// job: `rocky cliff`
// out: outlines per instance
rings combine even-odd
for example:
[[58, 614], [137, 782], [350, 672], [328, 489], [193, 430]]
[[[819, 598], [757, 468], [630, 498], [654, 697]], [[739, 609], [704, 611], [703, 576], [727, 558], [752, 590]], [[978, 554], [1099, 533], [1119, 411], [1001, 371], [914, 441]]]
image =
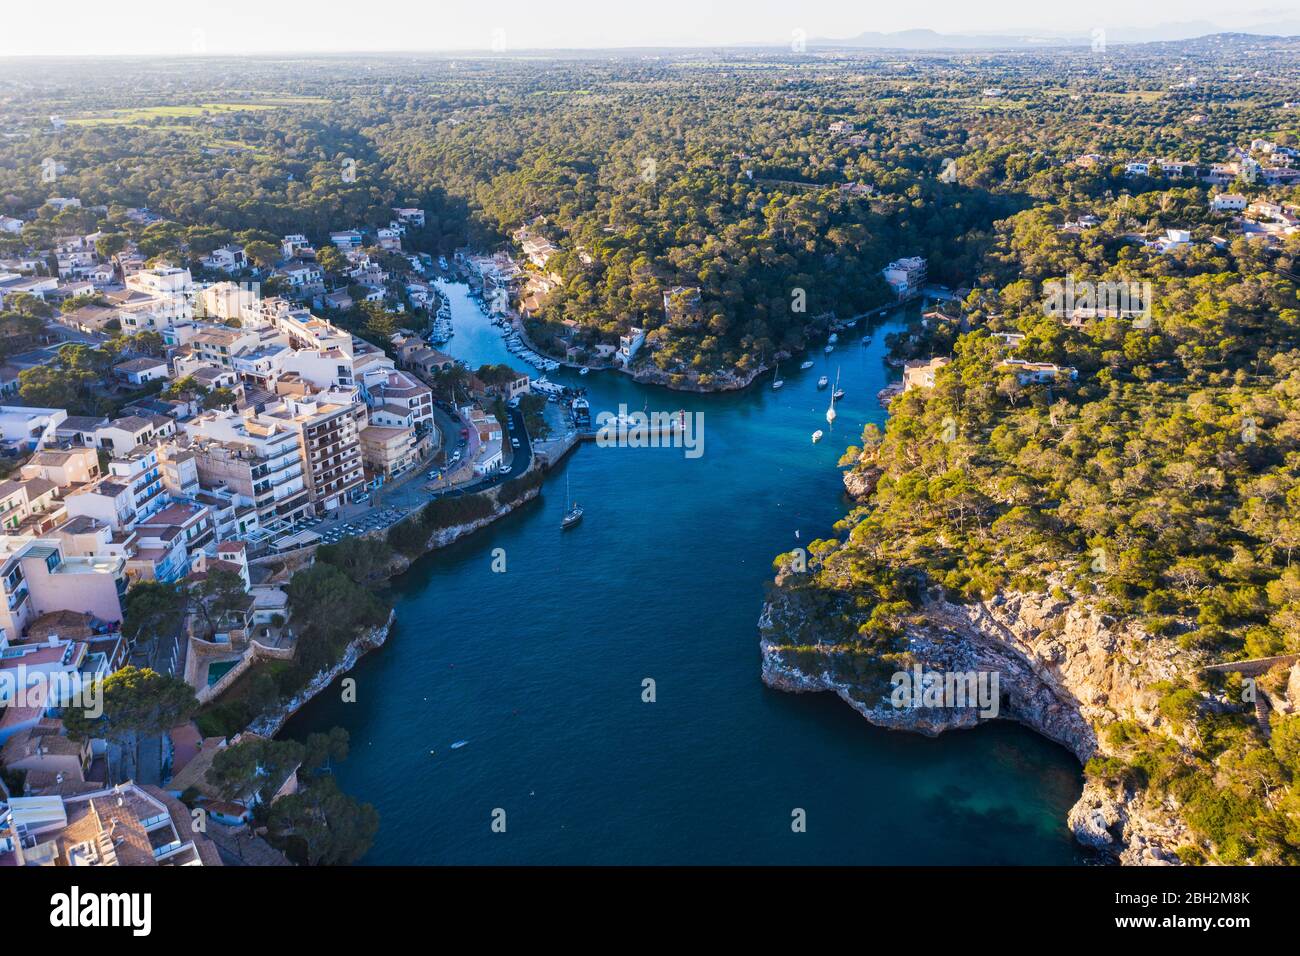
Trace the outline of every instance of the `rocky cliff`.
[[[1120, 625], [1079, 604], [1045, 595], [1010, 593], [986, 602], [954, 604], [933, 593], [906, 628], [907, 662], [933, 672], [997, 672], [1001, 694], [1000, 717], [1014, 719], [1070, 749], [1082, 763], [1104, 750], [1097, 731], [1117, 719], [1133, 720], [1150, 729], [1162, 724], [1152, 683], [1178, 678], [1186, 656], [1173, 641], [1150, 637], [1131, 625]], [[795, 654], [795, 646], [808, 647], [804, 633], [812, 613], [798, 589], [782, 588], [780, 578], [760, 618], [763, 681], [787, 692], [832, 691], [878, 726], [934, 736], [946, 730], [973, 726], [982, 719], [974, 708], [895, 707], [879, 686], [869, 691], [830, 667], [809, 666], [807, 653]], [[1148, 806], [1144, 793], [1112, 792], [1090, 783], [1069, 816], [1069, 825], [1080, 842], [1126, 863], [1176, 863], [1175, 849], [1186, 837], [1174, 807]]]
[[[517, 500], [504, 504], [498, 504], [492, 513], [468, 523], [450, 526], [431, 532], [422, 552], [418, 557], [444, 547], [489, 525], [512, 512], [538, 496], [541, 491], [540, 486], [526, 490]], [[395, 553], [386, 570], [386, 576], [391, 577], [396, 576], [408, 570], [414, 559], [404, 554]]]
[[292, 715], [331, 684], [336, 678], [352, 669], [363, 655], [383, 645], [386, 641], [395, 618], [395, 612], [391, 611], [385, 625], [365, 631], [348, 644], [339, 660], [332, 666], [317, 673], [308, 684], [291, 699], [282, 703], [270, 712], [260, 716], [247, 726], [248, 731], [267, 737], [272, 737], [280, 731]]

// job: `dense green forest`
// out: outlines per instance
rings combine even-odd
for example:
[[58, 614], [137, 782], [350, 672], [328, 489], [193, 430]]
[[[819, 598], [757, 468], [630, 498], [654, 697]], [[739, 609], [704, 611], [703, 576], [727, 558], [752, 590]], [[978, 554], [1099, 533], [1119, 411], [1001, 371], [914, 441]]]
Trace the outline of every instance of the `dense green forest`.
[[[824, 645], [816, 656], [875, 696], [888, 686], [884, 675], [909, 659], [908, 627], [936, 588], [956, 601], [993, 600], [1006, 591], [1044, 594], [1099, 610], [1111, 621], [1135, 621], [1149, 638], [1169, 638], [1185, 655], [1187, 680], [1158, 685], [1159, 730], [1122, 718], [1097, 728], [1102, 747], [1087, 772], [1108, 785], [1172, 801], [1195, 835], [1178, 853], [1188, 862], [1300, 862], [1300, 793], [1291, 786], [1300, 772], [1300, 717], [1274, 715], [1271, 738], [1261, 736], [1240, 675], [1195, 674], [1197, 664], [1300, 653], [1300, 297], [1294, 271], [1300, 236], [1291, 235], [1276, 249], [1238, 238], [1215, 244], [1227, 217], [1208, 212], [1203, 190], [1174, 188], [1140, 195], [1043, 203], [996, 223], [969, 297], [950, 319], [932, 318], [891, 342], [901, 357], [950, 356], [931, 388], [915, 388], [893, 399], [885, 431], [870, 425], [842, 461], [869, 490], [837, 527], [838, 536], [809, 545], [810, 574], [791, 573], [797, 555], [779, 557], [780, 587], [827, 611]], [[1066, 322], [1044, 308], [1049, 283], [1067, 278], [1150, 284], [1150, 315]], [[1077, 369], [1077, 377], [1026, 385], [1003, 361], [1009, 357]], [[1178, 226], [1200, 241], [1161, 253], [1134, 243], [1131, 236]], [[1082, 212], [1096, 216], [1099, 225], [1077, 233], [1059, 227]], [[808, 667], [810, 648], [790, 647], [786, 659]], [[1284, 666], [1261, 679], [1276, 692], [1286, 680]], [[1300, 199], [1295, 189], [1272, 191], [1279, 199]]]
[[[427, 225], [408, 234], [407, 248], [436, 253], [511, 247], [510, 232], [531, 222], [561, 250], [545, 266], [564, 280], [540, 309], [539, 337], [575, 321], [589, 340], [611, 342], [632, 324], [647, 328], [654, 363], [671, 373], [748, 372], [804, 345], [807, 332], [832, 312], [844, 317], [889, 301], [878, 270], [899, 255], [925, 255], [933, 282], [970, 285], [994, 236], [993, 223], [1039, 203], [1088, 203], [1132, 186], [1120, 175], [1126, 157], [1175, 154], [1190, 161], [1216, 162], [1229, 145], [1275, 127], [1272, 111], [1284, 93], [1266, 73], [1239, 78], [1232, 89], [1170, 90], [1184, 71], [1183, 49], [1154, 46], [1098, 58], [1080, 50], [1006, 57], [986, 54], [681, 57], [582, 61], [339, 58], [306, 62], [239, 61], [239, 83], [220, 59], [98, 66], [70, 63], [41, 80], [0, 66], [0, 212], [21, 216], [53, 194], [74, 196], [105, 211], [43, 208], [20, 236], [0, 238], [0, 250], [38, 246], [71, 229], [102, 228], [109, 251], [130, 235], [148, 257], [194, 258], [232, 239], [246, 245], [301, 231], [322, 246], [329, 230], [386, 225], [393, 205], [416, 205], [428, 211]], [[701, 289], [700, 309], [668, 319], [662, 293], [676, 284]], [[142, 206], [165, 220], [140, 226], [124, 212]], [[1071, 162], [1087, 151], [1103, 154], [1108, 162], [1086, 169]], [[1281, 51], [1251, 53], [1261, 68], [1286, 61]], [[1229, 63], [1236, 47], [1222, 43], [1204, 56]], [[41, 176], [49, 158], [61, 169], [53, 183]], [[993, 100], [982, 92], [993, 83], [1007, 92]]]

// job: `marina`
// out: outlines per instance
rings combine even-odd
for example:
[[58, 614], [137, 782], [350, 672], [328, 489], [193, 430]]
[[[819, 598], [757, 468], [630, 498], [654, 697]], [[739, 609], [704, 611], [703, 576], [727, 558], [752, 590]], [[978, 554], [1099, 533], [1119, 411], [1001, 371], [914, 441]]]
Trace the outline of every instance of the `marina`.
[[[340, 786], [377, 806], [382, 826], [365, 863], [959, 863], [1072, 863], [1081, 858], [1064, 820], [1081, 787], [1079, 765], [1067, 751], [1014, 724], [999, 722], [935, 739], [879, 730], [831, 694], [784, 695], [761, 684], [756, 621], [774, 555], [827, 535], [844, 514], [838, 459], [866, 422], [885, 422], [874, 394], [899, 375], [884, 364], [884, 336], [903, 327], [892, 316], [862, 334], [841, 365], [842, 400], [833, 430], [821, 421], [827, 398], [807, 371], [788, 374], [780, 392], [763, 386], [717, 396], [682, 393], [636, 383], [626, 376], [558, 370], [547, 378], [574, 389], [581, 383], [590, 421], [620, 408], [704, 416], [704, 455], [690, 460], [676, 447], [578, 447], [550, 476], [538, 499], [476, 534], [419, 560], [389, 588], [398, 621], [385, 647], [363, 659], [351, 674], [362, 691], [355, 704], [324, 692], [291, 720], [286, 733], [296, 739], [338, 725], [352, 734], [352, 754], [336, 771]], [[501, 336], [457, 283], [448, 288], [456, 324], [453, 353], [472, 366], [511, 360]], [[454, 761], [432, 760], [418, 738], [473, 740]], [[590, 518], [561, 533], [569, 502], [561, 470]], [[509, 838], [492, 834], [483, 822], [493, 806], [509, 812]], [[790, 808], [807, 807], [811, 826], [792, 839]], [[492, 552], [499, 547], [509, 556], [509, 573], [491, 573]], [[642, 680], [657, 681], [657, 703], [642, 702]], [[585, 595], [606, 597], [606, 612], [595, 616]]]

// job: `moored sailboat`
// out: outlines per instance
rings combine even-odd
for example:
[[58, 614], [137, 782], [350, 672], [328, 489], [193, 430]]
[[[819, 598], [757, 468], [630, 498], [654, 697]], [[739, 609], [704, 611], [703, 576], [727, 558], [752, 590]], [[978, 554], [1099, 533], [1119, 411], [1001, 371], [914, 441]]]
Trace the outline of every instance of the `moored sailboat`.
[[572, 527], [581, 521], [584, 513], [583, 509], [575, 502], [572, 501], [569, 495], [569, 478], [566, 472], [566, 501], [569, 509], [564, 516], [561, 523], [562, 531]]
[[[834, 405], [835, 401], [835, 394], [833, 391], [830, 404], [826, 413], [826, 419], [829, 424], [833, 424], [836, 417], [836, 413]], [[839, 392], [839, 374], [837, 370], [836, 386], [835, 391]]]

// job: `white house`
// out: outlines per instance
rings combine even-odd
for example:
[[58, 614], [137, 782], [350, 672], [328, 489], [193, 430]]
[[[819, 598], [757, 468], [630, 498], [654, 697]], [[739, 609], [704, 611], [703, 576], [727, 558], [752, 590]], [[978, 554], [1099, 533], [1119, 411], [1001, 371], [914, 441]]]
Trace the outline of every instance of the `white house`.
[[160, 358], [153, 358], [141, 357], [117, 364], [112, 368], [115, 374], [125, 379], [132, 384], [139, 386], [151, 381], [168, 378], [168, 367], [166, 361]]
[[630, 367], [638, 351], [645, 341], [646, 333], [644, 329], [636, 327], [631, 327], [628, 333], [620, 336], [620, 342], [617, 354], [619, 362], [625, 367]]
[[202, 264], [207, 268], [231, 274], [238, 272], [247, 267], [248, 263], [247, 258], [242, 248], [237, 245], [229, 245], [214, 250], [201, 260]]
[[344, 252], [360, 248], [363, 243], [363, 236], [359, 231], [353, 230], [334, 232], [330, 233], [330, 239], [331, 243]]
[[1217, 212], [1245, 210], [1248, 201], [1246, 197], [1240, 194], [1232, 193], [1222, 193], [1213, 197], [1211, 204], [1212, 211]]

